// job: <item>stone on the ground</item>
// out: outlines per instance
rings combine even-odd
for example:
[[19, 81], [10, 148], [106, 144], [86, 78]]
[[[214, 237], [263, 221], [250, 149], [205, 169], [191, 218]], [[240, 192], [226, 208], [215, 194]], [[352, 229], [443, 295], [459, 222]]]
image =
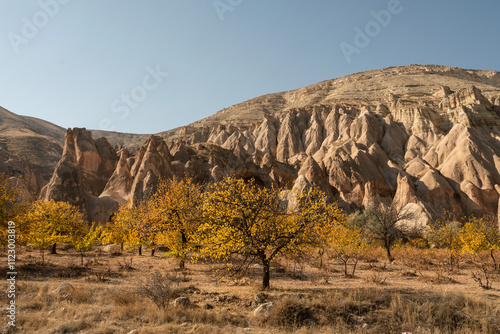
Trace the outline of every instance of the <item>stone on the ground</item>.
[[76, 288], [75, 290], [74, 286], [69, 283], [62, 283], [51, 293], [56, 293], [58, 294], [63, 295], [70, 293], [70, 294], [75, 292]]
[[254, 315], [258, 315], [261, 314], [266, 313], [273, 307], [273, 303], [271, 302], [266, 302], [268, 303], [264, 303], [257, 307], [254, 311]]

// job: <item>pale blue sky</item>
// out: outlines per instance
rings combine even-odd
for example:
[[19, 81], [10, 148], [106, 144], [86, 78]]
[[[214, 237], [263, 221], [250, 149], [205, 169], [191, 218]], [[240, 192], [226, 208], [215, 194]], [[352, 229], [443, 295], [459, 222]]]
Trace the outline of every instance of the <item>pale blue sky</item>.
[[[213, 114], [223, 108], [263, 94], [289, 90], [360, 71], [409, 64], [439, 64], [466, 68], [499, 70], [500, 1], [432, 0], [366, 0], [108, 0], [0, 0], [0, 106], [19, 114], [39, 117], [64, 127], [111, 128], [121, 132], [154, 133], [185, 125]], [[356, 26], [363, 31], [368, 27], [371, 41], [355, 40]], [[342, 42], [357, 48], [357, 53], [351, 53], [349, 63], [340, 48]], [[391, 18], [381, 16], [378, 24], [372, 13], [382, 10], [392, 11]], [[160, 71], [155, 78], [148, 73]]]

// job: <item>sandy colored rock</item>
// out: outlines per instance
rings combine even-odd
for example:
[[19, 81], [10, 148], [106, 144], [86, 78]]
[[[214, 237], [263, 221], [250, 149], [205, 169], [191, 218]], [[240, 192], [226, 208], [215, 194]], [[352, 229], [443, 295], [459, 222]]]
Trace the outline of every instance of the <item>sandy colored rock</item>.
[[[114, 172], [118, 159], [117, 153], [104, 138], [94, 141], [90, 132], [85, 129], [74, 128], [73, 130], [69, 129], [66, 132], [65, 142], [63, 154], [50, 181], [41, 191], [41, 198], [45, 200], [66, 201], [80, 208], [88, 220], [106, 222], [112, 211], [116, 209], [114, 201], [108, 201], [97, 204], [95, 200], [103, 191], [109, 179]], [[99, 218], [105, 220], [98, 220], [93, 215], [94, 211], [99, 211]]]

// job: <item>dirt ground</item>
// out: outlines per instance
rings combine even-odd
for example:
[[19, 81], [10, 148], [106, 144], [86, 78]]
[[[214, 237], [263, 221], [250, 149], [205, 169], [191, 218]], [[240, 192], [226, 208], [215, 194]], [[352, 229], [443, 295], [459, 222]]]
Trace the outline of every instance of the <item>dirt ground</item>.
[[[406, 255], [405, 250], [395, 250], [395, 261], [389, 264], [380, 248], [358, 264], [354, 277], [344, 275], [343, 265], [335, 260], [324, 260], [323, 269], [318, 269], [317, 261], [306, 259], [298, 261], [282, 258], [276, 260], [271, 272], [271, 289], [261, 290], [262, 267], [258, 264], [251, 265], [245, 275], [237, 278], [225, 278], [224, 264], [187, 262], [184, 270], [178, 270], [178, 260], [158, 251], [152, 257], [146, 249], [142, 256], [113, 248], [112, 252], [101, 247], [85, 255], [83, 267], [79, 256], [63, 244], [56, 255], [45, 254], [45, 264], [41, 264], [39, 251], [19, 248], [16, 261], [16, 332], [21, 333], [235, 333], [275, 333], [288, 332], [311, 333], [383, 333], [389, 331], [419, 333], [477, 332], [500, 333], [500, 325], [494, 318], [500, 314], [500, 274], [491, 274], [492, 289], [482, 289], [470, 274], [477, 268], [464, 258], [459, 269], [450, 270], [438, 260], [446, 255], [438, 252], [417, 254], [417, 258], [429, 257], [426, 265]], [[143, 293], [138, 293], [138, 288], [157, 270], [163, 275], [169, 275], [175, 293], [163, 311]], [[455, 315], [440, 315], [452, 319], [451, 323], [441, 324], [438, 318], [439, 304], [450, 296], [460, 296], [464, 301], [464, 309], [456, 310], [457, 314], [467, 314], [467, 320], [454, 320]], [[255, 308], [266, 301], [280, 306], [277, 310], [254, 315]], [[410, 321], [398, 312], [396, 304], [401, 298], [415, 307], [406, 311]], [[178, 296], [188, 297], [192, 304], [188, 307], [175, 307], [170, 303]], [[2, 254], [0, 268], [7, 273], [7, 256]], [[14, 332], [4, 316], [3, 333]], [[7, 307], [10, 300], [5, 292], [0, 298], [0, 303]], [[293, 320], [282, 310], [292, 310], [289, 305], [302, 308], [291, 313]], [[422, 318], [424, 307], [436, 316]], [[69, 290], [56, 291], [64, 283], [72, 284]], [[2, 291], [8, 291], [8, 282], [2, 281]], [[329, 317], [328, 312], [339, 313], [336, 317]]]

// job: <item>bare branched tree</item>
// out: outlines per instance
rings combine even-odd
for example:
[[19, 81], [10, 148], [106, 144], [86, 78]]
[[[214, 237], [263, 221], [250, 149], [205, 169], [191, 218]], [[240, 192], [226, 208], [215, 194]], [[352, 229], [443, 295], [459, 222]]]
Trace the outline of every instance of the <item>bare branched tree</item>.
[[386, 251], [388, 259], [392, 262], [394, 260], [391, 254], [391, 250], [396, 242], [403, 239], [410, 239], [415, 237], [419, 234], [419, 230], [415, 227], [401, 222], [415, 219], [415, 214], [405, 209], [399, 209], [392, 205], [391, 206], [379, 205], [381, 206], [367, 208], [358, 218], [363, 223], [364, 227], [374, 240], [379, 240]]

